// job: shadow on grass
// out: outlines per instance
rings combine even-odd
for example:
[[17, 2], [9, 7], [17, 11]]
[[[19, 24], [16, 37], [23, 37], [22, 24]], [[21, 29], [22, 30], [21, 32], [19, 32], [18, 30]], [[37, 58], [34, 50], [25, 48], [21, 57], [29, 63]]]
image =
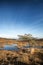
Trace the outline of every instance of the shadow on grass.
[[18, 61], [19, 62], [14, 62], [14, 65], [29, 65], [29, 64]]

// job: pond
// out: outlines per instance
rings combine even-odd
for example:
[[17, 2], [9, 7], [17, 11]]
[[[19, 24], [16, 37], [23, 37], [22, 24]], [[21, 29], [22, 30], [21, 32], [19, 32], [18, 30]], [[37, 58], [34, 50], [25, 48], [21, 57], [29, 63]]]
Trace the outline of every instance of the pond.
[[[4, 45], [4, 47], [2, 48], [0, 48], [0, 50], [10, 50], [13, 51], [11, 50], [19, 51], [19, 47], [18, 49], [17, 44], [13, 44], [11, 45]], [[26, 49], [31, 47], [34, 48], [43, 48], [43, 46], [33, 46], [35, 47], [27, 45], [25, 46], [21, 47], [25, 49], [26, 47]]]
[[43, 46], [32, 46], [26, 45], [28, 46], [23, 46], [23, 48], [31, 48], [29, 47], [36, 48], [43, 48]]
[[4, 45], [4, 47], [2, 48], [0, 48], [0, 50], [14, 50], [18, 51], [19, 49], [17, 46], [17, 44], [13, 44], [11, 45]]

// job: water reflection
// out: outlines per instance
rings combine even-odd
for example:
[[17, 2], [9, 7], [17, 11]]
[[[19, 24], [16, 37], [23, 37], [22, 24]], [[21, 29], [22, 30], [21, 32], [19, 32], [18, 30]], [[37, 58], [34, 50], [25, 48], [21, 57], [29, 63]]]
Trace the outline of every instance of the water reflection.
[[4, 50], [14, 50], [18, 51], [19, 49], [16, 44], [11, 44], [13, 45], [6, 45], [4, 46]]
[[[11, 45], [4, 45], [4, 47], [2, 48], [0, 48], [0, 50], [14, 50], [18, 51], [19, 49], [17, 45], [18, 44], [13, 44]], [[26, 46], [21, 47], [25, 49], [26, 48], [28, 48], [33, 47], [33, 46], [26, 45]], [[43, 46], [34, 46], [35, 49], [36, 48], [43, 48]]]
[[0, 48], [0, 50], [14, 50], [18, 51], [19, 49], [17, 46], [17, 44], [13, 44], [11, 45], [4, 45], [4, 47], [2, 48]]
[[30, 47], [35, 48], [40, 48], [38, 49], [43, 48], [43, 46], [35, 46], [25, 45], [27, 46], [23, 46], [23, 48], [32, 48]]

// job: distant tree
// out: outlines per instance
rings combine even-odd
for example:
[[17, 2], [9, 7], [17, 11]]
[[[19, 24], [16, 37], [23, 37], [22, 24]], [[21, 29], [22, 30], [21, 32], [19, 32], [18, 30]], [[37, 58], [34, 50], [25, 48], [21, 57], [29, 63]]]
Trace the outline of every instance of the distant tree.
[[25, 40], [23, 41], [27, 40], [30, 44], [30, 45], [34, 45], [35, 43], [35, 38], [30, 34], [25, 34], [23, 35], [18, 35], [20, 41], [21, 40]]
[[23, 35], [18, 35], [19, 39], [22, 40], [28, 40], [33, 37], [32, 36], [31, 34], [25, 34]]
[[19, 36], [19, 40], [25, 40], [23, 41], [27, 40], [29, 45], [32, 46], [31, 50], [31, 54], [34, 49], [34, 45], [35, 47], [37, 45], [34, 37], [30, 34], [25, 34], [23, 35], [17, 35]]

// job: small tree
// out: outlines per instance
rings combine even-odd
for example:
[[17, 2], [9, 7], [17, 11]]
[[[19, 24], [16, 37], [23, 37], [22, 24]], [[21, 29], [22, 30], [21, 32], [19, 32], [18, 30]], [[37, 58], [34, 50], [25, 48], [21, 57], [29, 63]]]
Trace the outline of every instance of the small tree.
[[22, 35], [17, 35], [19, 36], [19, 40], [29, 41], [28, 42], [28, 44], [33, 47], [29, 48], [32, 50], [29, 52], [33, 53], [35, 49], [34, 50], [34, 46], [36, 46], [36, 42], [34, 37], [30, 34], [26, 34]]

